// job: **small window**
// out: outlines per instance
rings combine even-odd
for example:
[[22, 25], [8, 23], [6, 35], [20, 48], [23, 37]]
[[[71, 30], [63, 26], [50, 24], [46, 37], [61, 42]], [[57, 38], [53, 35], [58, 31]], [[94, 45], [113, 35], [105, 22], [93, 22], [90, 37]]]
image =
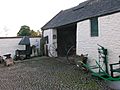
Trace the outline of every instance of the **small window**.
[[56, 39], [58, 37], [55, 35], [53, 35], [53, 39]]
[[91, 27], [91, 37], [95, 37], [98, 36], [98, 17], [94, 17], [96, 18], [92, 18], [90, 19]]

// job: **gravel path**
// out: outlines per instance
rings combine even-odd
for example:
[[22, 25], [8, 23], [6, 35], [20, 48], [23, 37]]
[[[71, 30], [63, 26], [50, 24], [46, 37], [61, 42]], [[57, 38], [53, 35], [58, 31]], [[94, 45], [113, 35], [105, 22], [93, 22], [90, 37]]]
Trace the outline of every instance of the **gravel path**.
[[110, 90], [105, 84], [102, 80], [97, 80], [99, 79], [94, 78], [88, 73], [86, 73], [80, 70], [76, 70], [75, 67], [75, 66], [62, 63], [57, 60], [54, 59], [56, 58], [41, 57], [37, 57], [39, 58], [35, 58], [20, 62], [17, 62], [15, 65], [8, 67], [3, 66], [3, 64], [0, 65], [0, 90]]

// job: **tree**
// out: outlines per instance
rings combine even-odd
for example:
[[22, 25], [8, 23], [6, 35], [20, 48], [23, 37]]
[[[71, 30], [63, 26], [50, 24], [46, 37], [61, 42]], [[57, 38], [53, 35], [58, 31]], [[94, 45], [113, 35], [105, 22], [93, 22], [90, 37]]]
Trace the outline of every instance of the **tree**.
[[41, 37], [41, 33], [38, 29], [37, 31], [37, 35]]
[[33, 30], [31, 30], [31, 36], [38, 36], [38, 33]]
[[34, 36], [32, 37], [37, 36], [41, 36], [41, 34], [39, 30], [38, 30], [35, 32], [34, 30], [30, 30], [30, 27], [26, 25], [25, 25], [21, 26], [21, 27], [18, 33], [17, 32], [17, 36]]
[[18, 33], [17, 32], [17, 36], [30, 36], [31, 34], [30, 27], [26, 25], [25, 25], [21, 26], [21, 27]]

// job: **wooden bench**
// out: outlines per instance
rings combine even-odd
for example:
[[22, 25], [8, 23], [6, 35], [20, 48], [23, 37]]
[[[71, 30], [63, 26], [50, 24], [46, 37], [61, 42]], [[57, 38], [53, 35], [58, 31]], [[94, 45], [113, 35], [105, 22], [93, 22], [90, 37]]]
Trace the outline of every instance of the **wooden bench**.
[[113, 66], [118, 65], [120, 65], [120, 61], [117, 63], [110, 64], [110, 66], [111, 76], [114, 77], [113, 73], [116, 72], [120, 73], [120, 66], [119, 68], [115, 68], [115, 70]]
[[120, 55], [119, 56], [119, 62], [117, 63], [110, 64], [110, 66], [111, 76], [114, 77], [113, 73], [116, 72], [120, 73], [120, 67], [119, 68], [115, 68], [115, 70], [113, 66], [118, 65], [120, 66]]

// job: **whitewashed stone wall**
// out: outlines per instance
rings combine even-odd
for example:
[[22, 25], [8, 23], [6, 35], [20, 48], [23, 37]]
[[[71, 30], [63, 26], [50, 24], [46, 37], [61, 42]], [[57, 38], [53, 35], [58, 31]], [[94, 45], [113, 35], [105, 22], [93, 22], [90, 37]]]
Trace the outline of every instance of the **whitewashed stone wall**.
[[117, 14], [114, 14], [102, 17], [99, 18], [100, 26], [99, 24], [100, 28], [99, 26], [100, 30], [100, 40], [99, 40], [101, 44], [101, 45], [105, 46], [108, 50], [108, 52], [109, 56], [108, 54], [109, 63], [114, 63], [119, 61], [118, 58], [118, 57], [120, 54], [120, 13], [115, 13]]
[[88, 54], [88, 57], [90, 61], [89, 60], [89, 64], [93, 64], [92, 65], [96, 63], [94, 61], [98, 59], [98, 55], [97, 51], [98, 53], [97, 48], [98, 48], [97, 45], [99, 43], [98, 39], [100, 38], [98, 37], [91, 37], [90, 34], [90, 21], [88, 20], [84, 20], [86, 21], [79, 22], [77, 25], [77, 46], [76, 44], [77, 48], [77, 55], [86, 54]]
[[[54, 49], [57, 48], [57, 30], [55, 29], [47, 29], [49, 30], [44, 30], [44, 34], [43, 35], [44, 37], [48, 36], [48, 45], [47, 43], [48, 47], [48, 54], [50, 57], [55, 56], [53, 57], [57, 57], [57, 53]], [[53, 38], [53, 35], [56, 35], [56, 38]], [[53, 49], [52, 49], [49, 47], [53, 47]], [[50, 54], [51, 52], [52, 54], [53, 55]]]
[[77, 23], [77, 53], [78, 55], [82, 54], [86, 54], [86, 52], [89, 56], [89, 63], [93, 65], [94, 64], [94, 59], [97, 60], [98, 60], [98, 50], [97, 52], [98, 47], [97, 44], [99, 44], [103, 46], [108, 49], [108, 60], [109, 64], [111, 63], [115, 63], [119, 61], [118, 55], [119, 57], [120, 53], [120, 13], [116, 13], [114, 14], [113, 14], [101, 17], [98, 18], [99, 22], [98, 21], [99, 27], [99, 36], [97, 37], [91, 37], [90, 34], [90, 20], [80, 21], [82, 22]]
[[[19, 49], [20, 50], [25, 50], [25, 45], [18, 45], [18, 44], [22, 38], [3, 38], [5, 39], [0, 39], [0, 56], [2, 56], [8, 53], [10, 53], [13, 58], [15, 54], [15, 50]], [[30, 40], [31, 46], [36, 44], [36, 39], [40, 44], [40, 38], [30, 38]]]
[[52, 40], [53, 33], [52, 29], [47, 29], [49, 30], [44, 30], [43, 37], [49, 36], [48, 37], [48, 43], [49, 41], [48, 45], [52, 43], [53, 43], [53, 38]]

